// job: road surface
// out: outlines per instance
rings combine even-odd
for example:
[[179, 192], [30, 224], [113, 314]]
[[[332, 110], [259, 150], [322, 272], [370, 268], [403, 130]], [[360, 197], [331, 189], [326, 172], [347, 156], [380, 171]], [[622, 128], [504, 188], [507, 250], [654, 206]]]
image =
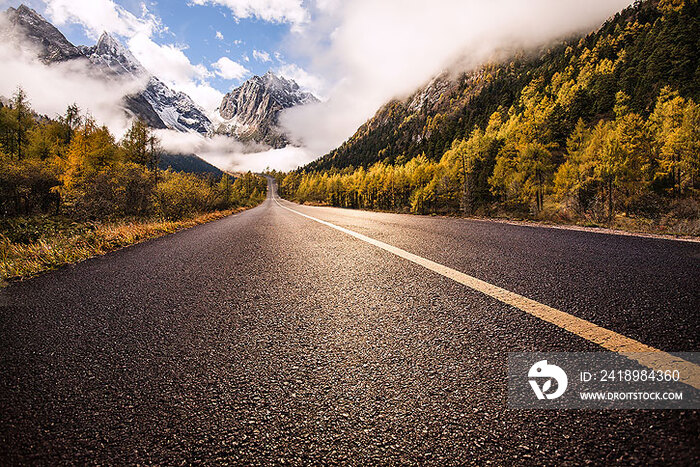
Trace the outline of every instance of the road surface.
[[377, 213], [302, 206], [273, 198], [271, 189], [267, 200], [255, 209], [54, 271], [0, 290], [0, 463], [5, 464], [97, 463], [102, 464], [260, 463], [410, 463], [459, 464], [655, 463], [694, 464], [700, 455], [698, 411], [532, 411], [507, 409], [507, 351], [602, 351], [596, 343], [345, 232], [343, 228], [484, 281], [664, 351], [698, 351], [700, 244], [457, 219]]

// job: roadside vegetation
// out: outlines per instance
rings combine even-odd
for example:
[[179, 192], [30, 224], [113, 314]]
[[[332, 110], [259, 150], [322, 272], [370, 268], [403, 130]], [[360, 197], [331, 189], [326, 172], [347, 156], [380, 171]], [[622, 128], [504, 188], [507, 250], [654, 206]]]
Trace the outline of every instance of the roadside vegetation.
[[[490, 64], [459, 79], [431, 99], [429, 94], [389, 103], [342, 146], [298, 171], [277, 175], [281, 194], [298, 202], [390, 211], [515, 218], [693, 235], [700, 235], [700, 87], [698, 71], [700, 24], [697, 1], [639, 1], [584, 38], [560, 44], [535, 57], [518, 56], [509, 62]], [[428, 102], [418, 109], [410, 102]]]
[[212, 220], [260, 203], [266, 196], [266, 181], [262, 177], [249, 173], [234, 177], [224, 173], [220, 178], [159, 170], [158, 164], [161, 151], [158, 140], [144, 122], [136, 120], [121, 141], [117, 141], [105, 126], [100, 126], [89, 116], [81, 116], [77, 106], [70, 106], [64, 115], [54, 119], [35, 115], [23, 91], [19, 88], [9, 104], [0, 107], [0, 281], [28, 276], [59, 265], [77, 261], [140, 241]]
[[420, 155], [404, 163], [376, 163], [367, 169], [363, 167], [304, 173], [276, 174], [282, 195], [299, 202], [354, 208], [416, 213], [458, 213], [481, 216], [524, 218], [557, 222], [607, 226], [639, 231], [700, 235], [700, 108], [694, 101], [684, 99], [669, 88], [663, 88], [654, 110], [647, 119], [624, 106], [627, 98], [621, 91], [617, 97], [616, 118], [587, 126], [581, 119], [567, 138], [564, 152], [556, 157], [551, 146], [537, 141], [547, 141], [546, 135], [539, 135], [536, 121], [520, 116], [505, 119], [499, 112], [493, 114], [485, 130], [476, 128], [467, 139], [456, 140], [437, 162]]

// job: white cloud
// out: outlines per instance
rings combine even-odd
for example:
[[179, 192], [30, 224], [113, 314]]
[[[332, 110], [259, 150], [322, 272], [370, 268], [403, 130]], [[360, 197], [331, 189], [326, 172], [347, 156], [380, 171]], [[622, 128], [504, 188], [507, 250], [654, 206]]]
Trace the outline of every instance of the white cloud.
[[264, 63], [266, 62], [270, 62], [271, 60], [269, 53], [268, 53], [264, 51], [253, 50], [253, 57], [257, 60]]
[[327, 12], [331, 12], [340, 8], [341, 4], [341, 0], [316, 0], [315, 5], [320, 11]]
[[216, 35], [215, 35], [218, 40], [222, 40], [222, 41], [224, 40], [224, 36], [223, 35], [220, 31], [216, 31]]
[[216, 74], [224, 79], [230, 80], [243, 78], [250, 71], [238, 63], [233, 61], [227, 57], [221, 57], [219, 60], [212, 64], [212, 68], [216, 69]]
[[302, 4], [302, 0], [192, 0], [191, 4], [201, 5], [212, 4], [224, 6], [230, 9], [236, 19], [257, 18], [265, 21], [279, 23], [289, 23], [297, 27], [307, 22], [309, 18], [309, 14]]
[[137, 34], [143, 34], [150, 36], [155, 32], [163, 29], [160, 19], [149, 12], [145, 4], [141, 3], [142, 15], [138, 17], [111, 0], [45, 0], [47, 17], [55, 24], [59, 26], [69, 23], [77, 23], [82, 25], [89, 36], [96, 39], [104, 31], [127, 37], [131, 37]]
[[203, 79], [211, 76], [211, 74], [203, 64], [192, 64], [181, 48], [171, 44], [161, 45], [156, 43], [147, 36], [143, 34], [137, 34], [128, 41], [129, 48], [134, 55], [142, 64], [146, 69], [166, 82], [173, 83], [181, 83], [196, 79]]
[[223, 98], [224, 94], [210, 85], [207, 81], [190, 81], [172, 85], [173, 89], [184, 93], [191, 97], [194, 102], [205, 110], [209, 118], [214, 118], [216, 114], [216, 110], [220, 105]]
[[306, 71], [306, 70], [295, 64], [284, 64], [275, 70], [276, 74], [283, 76], [286, 78], [294, 80], [302, 88], [312, 93], [317, 97], [324, 98], [326, 85], [325, 81], [321, 78]]
[[282, 167], [286, 170], [290, 170], [299, 166], [296, 162], [305, 150], [291, 147], [278, 150], [269, 150], [264, 145], [253, 143], [243, 143], [232, 138], [220, 135], [216, 135], [212, 137], [205, 137], [196, 133], [182, 133], [171, 130], [159, 130], [155, 132], [161, 141], [162, 147], [167, 151], [178, 153], [193, 153], [223, 170], [240, 171], [261, 171], [268, 167]]
[[211, 86], [207, 79], [215, 75], [202, 64], [193, 64], [185, 54], [183, 49], [171, 44], [160, 45], [156, 43], [149, 37], [139, 34], [130, 39], [128, 45], [133, 54], [144, 66], [150, 72], [159, 78], [174, 90], [187, 94], [211, 116], [220, 104], [223, 94]]
[[305, 147], [300, 147], [289, 146], [279, 149], [270, 149], [266, 151], [249, 153], [233, 154], [226, 158], [232, 170], [237, 170], [241, 171], [248, 170], [259, 172], [263, 171], [267, 168], [271, 168], [284, 171], [291, 171], [310, 162], [316, 158], [313, 152]]

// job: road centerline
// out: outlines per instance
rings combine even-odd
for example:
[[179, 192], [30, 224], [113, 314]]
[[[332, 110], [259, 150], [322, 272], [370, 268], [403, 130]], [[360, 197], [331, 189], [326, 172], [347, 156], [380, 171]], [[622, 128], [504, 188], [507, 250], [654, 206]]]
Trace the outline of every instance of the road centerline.
[[695, 364], [583, 319], [492, 284], [451, 268], [394, 246], [348, 229], [303, 213], [281, 204], [274, 194], [273, 199], [278, 206], [293, 213], [344, 233], [457, 282], [473, 290], [480, 292], [576, 335], [588, 341], [633, 360], [650, 369], [662, 371], [675, 369], [680, 370], [681, 377], [680, 381], [700, 390], [700, 367]]

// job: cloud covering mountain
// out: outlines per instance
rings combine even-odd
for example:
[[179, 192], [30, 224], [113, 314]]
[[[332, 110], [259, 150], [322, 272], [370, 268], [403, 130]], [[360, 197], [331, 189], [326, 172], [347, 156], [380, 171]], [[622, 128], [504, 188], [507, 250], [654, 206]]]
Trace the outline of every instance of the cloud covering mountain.
[[281, 120], [293, 135], [306, 143], [310, 159], [336, 147], [348, 137], [382, 105], [393, 98], [406, 96], [445, 69], [470, 70], [491, 59], [505, 57], [517, 50], [530, 50], [560, 38], [593, 30], [611, 15], [630, 4], [631, 0], [535, 0], [524, 2], [520, 0], [497, 0], [486, 2], [475, 0], [437, 0], [430, 2], [415, 0], [389, 0], [378, 2], [371, 0], [325, 0], [315, 2], [312, 19], [303, 34], [291, 34], [289, 48], [312, 62], [311, 71], [333, 83], [327, 103], [286, 111]]

